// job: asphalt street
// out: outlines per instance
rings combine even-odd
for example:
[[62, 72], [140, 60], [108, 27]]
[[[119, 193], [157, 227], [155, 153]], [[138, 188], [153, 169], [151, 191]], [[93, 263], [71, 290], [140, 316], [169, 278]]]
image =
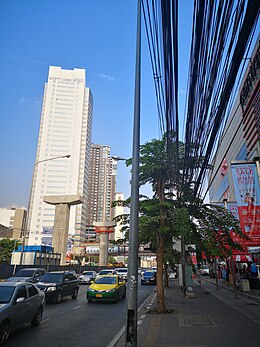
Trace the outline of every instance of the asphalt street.
[[[8, 341], [4, 346], [11, 347], [23, 346], [46, 347], [75, 346], [79, 347], [83, 346], [94, 347], [103, 347], [108, 346], [125, 323], [126, 309], [126, 300], [121, 300], [117, 303], [107, 303], [101, 302], [88, 304], [86, 300], [86, 291], [88, 286], [81, 284], [77, 300], [73, 300], [69, 297], [63, 299], [62, 303], [58, 304], [46, 304], [41, 324], [37, 327], [32, 329], [30, 325], [15, 331], [11, 334]], [[143, 286], [139, 285], [138, 296], [139, 306], [143, 303], [153, 290], [155, 286]]]

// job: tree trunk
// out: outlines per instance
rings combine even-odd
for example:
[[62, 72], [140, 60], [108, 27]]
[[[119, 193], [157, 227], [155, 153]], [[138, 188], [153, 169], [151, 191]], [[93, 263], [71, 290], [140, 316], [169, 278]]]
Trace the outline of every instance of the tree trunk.
[[169, 287], [168, 274], [168, 266], [166, 262], [164, 262], [164, 278], [163, 276], [164, 282], [164, 287], [166, 287], [164, 288]]
[[[165, 298], [164, 294], [163, 271], [163, 267], [165, 248], [165, 235], [162, 231], [158, 236], [158, 240], [157, 261], [157, 313], [166, 313]], [[165, 184], [163, 180], [162, 180], [158, 182], [157, 191], [157, 195], [161, 204], [164, 202], [165, 201], [164, 192]], [[160, 226], [163, 228], [165, 225], [165, 211], [163, 206], [161, 205], [160, 208]]]
[[165, 300], [164, 292], [163, 279], [163, 261], [165, 246], [165, 236], [161, 235], [159, 243], [159, 245], [157, 253], [157, 313], [166, 313]]

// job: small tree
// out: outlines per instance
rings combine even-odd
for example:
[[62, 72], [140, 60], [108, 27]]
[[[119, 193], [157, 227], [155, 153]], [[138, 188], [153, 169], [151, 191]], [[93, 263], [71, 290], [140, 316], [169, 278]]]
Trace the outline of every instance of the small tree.
[[17, 249], [18, 245], [19, 245], [18, 240], [13, 240], [7, 238], [3, 238], [5, 239], [0, 240], [0, 263], [3, 263], [10, 264], [11, 260], [12, 252]]

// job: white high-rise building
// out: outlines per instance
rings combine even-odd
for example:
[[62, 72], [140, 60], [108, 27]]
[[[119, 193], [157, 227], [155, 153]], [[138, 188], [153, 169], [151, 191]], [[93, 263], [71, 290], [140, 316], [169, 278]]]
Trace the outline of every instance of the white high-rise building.
[[[44, 202], [42, 197], [52, 195], [68, 195], [81, 194], [84, 203], [70, 208], [69, 234], [73, 235], [76, 246], [85, 239], [86, 217], [87, 187], [89, 175], [90, 150], [91, 146], [92, 112], [92, 95], [90, 89], [86, 87], [85, 69], [66, 70], [59, 67], [50, 66], [49, 71], [48, 81], [45, 85], [36, 158], [33, 177], [28, 224], [29, 236], [28, 245], [43, 245], [42, 236], [52, 228], [54, 223], [55, 206], [49, 205]], [[53, 158], [70, 154], [70, 158]]]

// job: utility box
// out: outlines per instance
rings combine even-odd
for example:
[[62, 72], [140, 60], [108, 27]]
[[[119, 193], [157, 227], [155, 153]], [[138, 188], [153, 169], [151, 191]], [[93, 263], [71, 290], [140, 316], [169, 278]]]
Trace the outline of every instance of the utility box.
[[248, 280], [244, 279], [243, 279], [239, 282], [241, 282], [241, 291], [244, 292], [250, 292], [250, 285]]
[[178, 278], [180, 287], [183, 287], [183, 277], [182, 264], [179, 264], [178, 267]]
[[185, 267], [185, 275], [186, 283], [186, 287], [192, 287], [194, 283], [193, 284], [192, 273], [192, 266], [188, 266], [190, 265], [186, 266]]

